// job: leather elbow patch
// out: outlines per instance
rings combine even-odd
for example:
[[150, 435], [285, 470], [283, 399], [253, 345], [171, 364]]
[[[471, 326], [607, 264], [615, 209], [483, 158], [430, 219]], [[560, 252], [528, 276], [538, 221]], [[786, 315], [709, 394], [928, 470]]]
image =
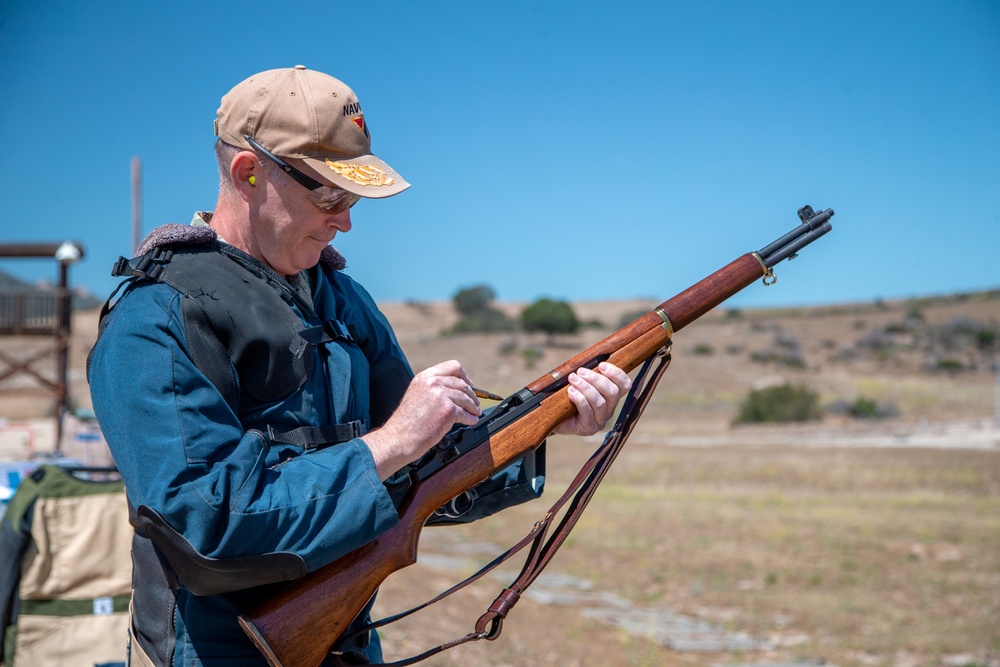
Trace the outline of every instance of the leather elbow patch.
[[155, 510], [143, 505], [137, 509], [138, 529], [150, 539], [173, 570], [181, 584], [194, 594], [199, 596], [216, 595], [273, 583], [295, 580], [305, 575], [308, 569], [302, 556], [289, 552], [278, 552], [249, 556], [217, 559], [203, 555], [180, 533], [167, 523]]

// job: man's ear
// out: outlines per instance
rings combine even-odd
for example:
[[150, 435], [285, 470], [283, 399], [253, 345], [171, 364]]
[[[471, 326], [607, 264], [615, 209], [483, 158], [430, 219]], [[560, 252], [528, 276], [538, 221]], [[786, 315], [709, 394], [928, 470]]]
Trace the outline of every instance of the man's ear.
[[264, 186], [265, 175], [263, 169], [254, 153], [250, 151], [240, 151], [233, 159], [230, 166], [230, 177], [234, 188], [240, 195], [243, 200], [248, 202], [255, 197], [256, 191]]

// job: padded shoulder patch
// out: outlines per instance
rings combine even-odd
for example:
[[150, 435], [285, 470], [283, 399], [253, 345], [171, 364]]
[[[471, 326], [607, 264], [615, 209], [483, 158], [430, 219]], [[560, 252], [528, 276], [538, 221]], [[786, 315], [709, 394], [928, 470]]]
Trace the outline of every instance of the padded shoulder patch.
[[272, 402], [287, 398], [307, 380], [315, 362], [314, 355], [310, 350], [292, 349], [292, 343], [298, 341], [298, 333], [306, 327], [292, 307], [292, 294], [263, 271], [257, 271], [220, 251], [217, 241], [197, 246], [176, 247], [159, 280], [168, 284], [185, 295], [182, 305], [186, 341], [194, 362], [225, 397], [230, 406], [236, 411], [241, 390], [261, 401]]

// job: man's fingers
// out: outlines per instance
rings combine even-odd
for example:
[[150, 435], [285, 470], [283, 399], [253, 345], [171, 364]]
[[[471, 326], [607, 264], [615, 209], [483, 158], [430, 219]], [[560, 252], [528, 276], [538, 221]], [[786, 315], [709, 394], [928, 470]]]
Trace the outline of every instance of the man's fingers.
[[605, 395], [611, 396], [614, 401], [617, 394], [617, 387], [611, 382], [602, 376], [587, 369], [581, 368], [570, 376], [573, 386], [584, 395], [591, 406], [595, 415], [601, 415], [607, 406]]
[[[464, 385], [457, 390], [453, 398], [453, 402], [462, 412], [470, 416], [475, 422], [482, 413], [479, 401], [469, 385]], [[471, 423], [467, 420], [463, 419], [460, 423]]]
[[473, 384], [472, 380], [470, 379], [461, 363], [456, 360], [449, 360], [435, 365], [422, 372], [424, 373], [436, 376], [450, 376], [461, 380], [466, 383], [471, 387]]
[[455, 376], [448, 376], [440, 378], [441, 385], [450, 400], [457, 406], [473, 415], [481, 415], [480, 402], [470, 381], [466, 378]]
[[603, 376], [609, 379], [617, 385], [621, 395], [626, 393], [631, 389], [632, 381], [625, 371], [618, 367], [606, 362], [601, 362], [597, 368]]
[[625, 372], [614, 365], [602, 362], [596, 370], [581, 368], [570, 374], [568, 395], [577, 410], [577, 414], [557, 427], [556, 432], [583, 435], [591, 435], [602, 429], [613, 414], [620, 400], [631, 387], [631, 380]]
[[595, 421], [600, 428], [618, 403], [619, 389], [614, 382], [601, 374], [582, 367], [577, 372], [581, 380], [574, 385], [585, 395], [592, 409]]
[[481, 415], [480, 402], [474, 391], [471, 380], [457, 361], [448, 361], [427, 369], [426, 374], [422, 380], [430, 392], [439, 396], [453, 407], [457, 408], [455, 422], [466, 424], [474, 423]]
[[595, 412], [592, 398], [587, 394], [591, 392], [596, 394], [596, 390], [585, 382], [571, 375], [570, 379], [571, 385], [568, 390], [568, 395], [577, 410], [574, 430], [580, 433], [593, 433], [600, 429], [599, 417]]

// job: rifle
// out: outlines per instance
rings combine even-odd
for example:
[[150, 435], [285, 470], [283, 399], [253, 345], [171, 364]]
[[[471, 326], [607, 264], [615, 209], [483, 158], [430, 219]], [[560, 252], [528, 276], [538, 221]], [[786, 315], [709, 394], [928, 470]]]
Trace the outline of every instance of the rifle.
[[671, 336], [762, 276], [765, 286], [776, 282], [773, 267], [831, 230], [832, 209], [817, 213], [807, 205], [797, 211], [802, 224], [762, 249], [744, 255], [554, 369], [507, 398], [474, 425], [454, 428], [410, 474], [411, 486], [398, 509], [399, 523], [382, 535], [341, 558], [285, 586], [238, 617], [240, 625], [273, 667], [314, 667], [320, 663], [389, 575], [416, 562], [418, 540], [422, 527], [434, 511], [538, 447], [557, 425], [576, 411], [566, 393], [567, 375], [581, 367], [593, 368], [605, 360], [629, 372], [669, 344]]

